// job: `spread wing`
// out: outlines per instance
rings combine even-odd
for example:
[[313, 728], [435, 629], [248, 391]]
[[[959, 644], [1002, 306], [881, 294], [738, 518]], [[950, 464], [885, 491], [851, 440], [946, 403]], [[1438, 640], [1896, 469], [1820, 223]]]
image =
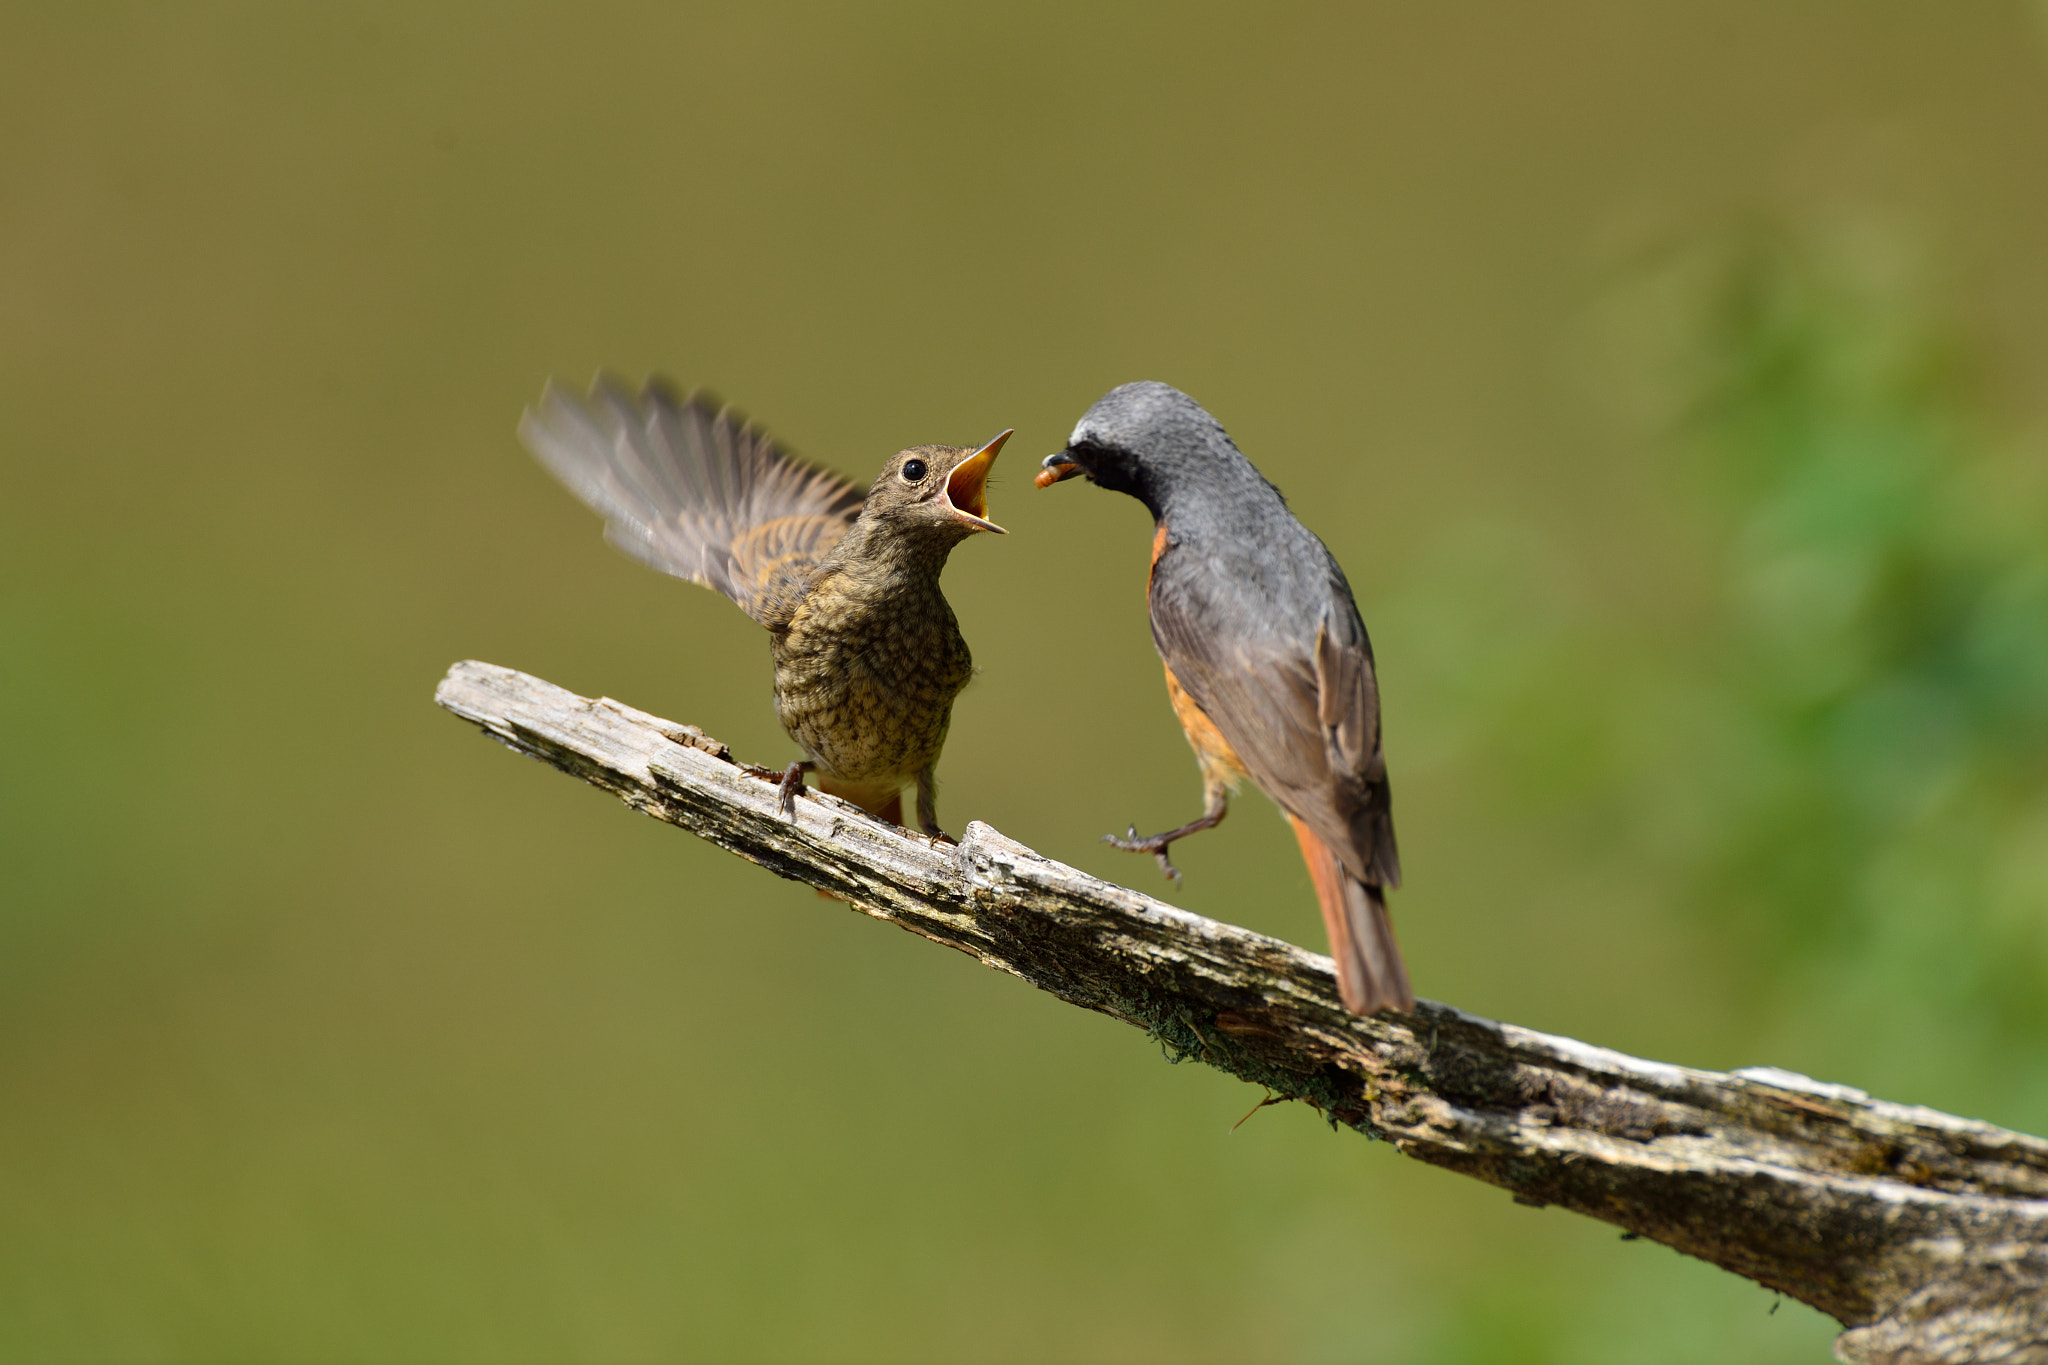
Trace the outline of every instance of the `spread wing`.
[[518, 432], [532, 453], [572, 492], [606, 519], [606, 536], [618, 549], [652, 568], [716, 589], [760, 621], [802, 583], [858, 516], [864, 491], [836, 473], [798, 461], [735, 414], [698, 394], [680, 400], [666, 385], [651, 380], [637, 397], [612, 377], [600, 376], [585, 399], [550, 382], [539, 403], [524, 414]]
[[1308, 613], [1275, 609], [1250, 599], [1246, 576], [1231, 574], [1203, 556], [1167, 551], [1155, 565], [1149, 601], [1155, 644], [1175, 678], [1216, 725], [1260, 787], [1313, 831], [1360, 881], [1376, 886], [1399, 886], [1400, 874], [1391, 816], [1391, 798], [1381, 746], [1376, 676], [1368, 638], [1348, 590], [1333, 562]]

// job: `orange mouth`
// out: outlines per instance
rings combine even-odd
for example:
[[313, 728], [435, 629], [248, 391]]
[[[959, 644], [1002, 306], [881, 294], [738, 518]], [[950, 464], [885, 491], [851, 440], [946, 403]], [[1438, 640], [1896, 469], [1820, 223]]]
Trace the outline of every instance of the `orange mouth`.
[[960, 517], [979, 529], [1005, 533], [1002, 528], [987, 520], [986, 482], [995, 457], [1011, 434], [1012, 430], [1005, 430], [980, 449], [956, 466], [947, 479], [946, 498]]

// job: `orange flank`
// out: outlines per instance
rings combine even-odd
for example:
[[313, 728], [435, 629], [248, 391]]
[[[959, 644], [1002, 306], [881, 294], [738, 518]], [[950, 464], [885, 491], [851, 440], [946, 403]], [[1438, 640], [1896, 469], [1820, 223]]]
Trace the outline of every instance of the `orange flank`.
[[1170, 668], [1165, 668], [1165, 677], [1171, 705], [1198, 760], [1206, 787], [1211, 790], [1226, 788], [1234, 790], [1249, 774], [1238, 754], [1211, 719], [1182, 687]]

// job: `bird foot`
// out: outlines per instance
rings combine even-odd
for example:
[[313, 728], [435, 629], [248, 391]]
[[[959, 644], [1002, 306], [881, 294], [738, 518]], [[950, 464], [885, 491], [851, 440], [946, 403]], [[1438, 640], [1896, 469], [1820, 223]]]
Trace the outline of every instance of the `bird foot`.
[[807, 765], [800, 761], [791, 763], [781, 775], [778, 791], [781, 809], [785, 818], [795, 821], [795, 801], [797, 794], [805, 789], [804, 774]]
[[935, 849], [941, 845], [958, 846], [959, 841], [942, 829], [935, 826], [924, 827], [922, 832], [926, 838], [929, 846]]
[[1162, 873], [1175, 884], [1182, 882], [1182, 872], [1169, 861], [1167, 851], [1174, 841], [1173, 834], [1138, 836], [1133, 825], [1128, 827], [1126, 836], [1120, 837], [1113, 834], [1103, 835], [1101, 841], [1123, 851], [1154, 854]]

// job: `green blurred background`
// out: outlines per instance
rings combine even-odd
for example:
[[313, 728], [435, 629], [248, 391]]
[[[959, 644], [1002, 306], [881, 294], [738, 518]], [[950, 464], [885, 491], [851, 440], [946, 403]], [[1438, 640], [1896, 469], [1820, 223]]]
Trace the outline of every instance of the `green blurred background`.
[[[798, 450], [865, 478], [897, 447], [1018, 430], [991, 501], [1012, 536], [963, 546], [946, 580], [982, 672], [957, 707], [941, 810], [1156, 893], [1151, 864], [1100, 848], [1098, 833], [1186, 819], [1200, 796], [1143, 624], [1144, 512], [1080, 485], [1034, 492], [1029, 468], [1112, 383], [1165, 378], [1205, 401], [1346, 564], [1379, 650], [1408, 884], [1395, 905], [1422, 992], [1484, 1014], [1700, 1067], [1775, 1064], [2037, 1132], [2048, 1131], [2048, 406], [2048, 54], [2041, 12], [2016, 3], [1565, 3], [1534, 7], [14, 6], [0, 18], [0, 1148], [0, 1359], [30, 1361], [1823, 1361], [1832, 1325], [1720, 1270], [1413, 1163], [1285, 1105], [1229, 1131], [1259, 1092], [741, 863], [485, 742], [429, 701], [448, 662], [478, 656], [703, 726], [755, 761], [785, 762], [759, 630], [723, 600], [631, 565], [516, 446], [512, 425], [548, 375], [661, 371], [738, 401]], [[1221, 831], [1179, 849], [1190, 908], [1319, 945], [1314, 899], [1285, 827], [1253, 796]]]

